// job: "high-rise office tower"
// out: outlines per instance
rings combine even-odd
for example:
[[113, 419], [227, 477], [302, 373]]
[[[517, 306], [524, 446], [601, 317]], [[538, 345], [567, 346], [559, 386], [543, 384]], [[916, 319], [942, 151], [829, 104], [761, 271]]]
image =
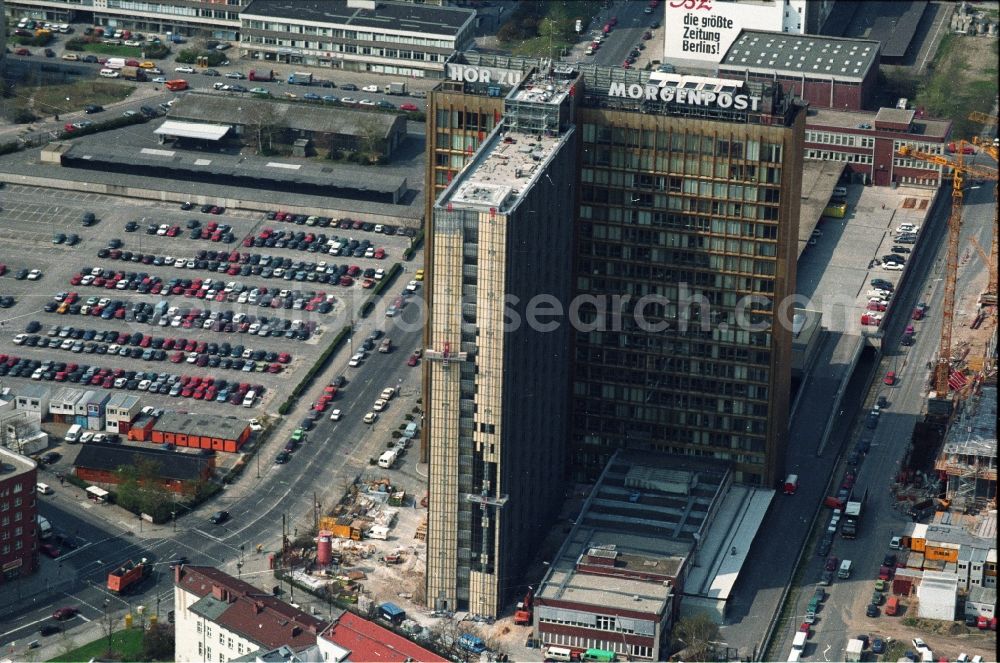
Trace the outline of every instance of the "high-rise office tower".
[[[520, 579], [521, 570], [560, 505], [568, 434], [569, 327], [537, 313], [541, 308], [569, 300], [571, 290], [573, 225], [576, 191], [576, 132], [572, 122], [573, 70], [535, 73], [507, 94], [503, 119], [483, 139], [475, 156], [438, 199], [432, 210], [433, 257], [428, 337], [425, 441], [430, 453], [427, 582], [428, 603], [439, 608], [495, 615]], [[475, 126], [489, 127], [476, 113]], [[461, 120], [468, 123], [471, 110]]]
[[[572, 342], [567, 478], [596, 477], [616, 448], [630, 448], [728, 460], [738, 481], [768, 485], [782, 477], [789, 406], [792, 321], [805, 108], [776, 85], [582, 65], [567, 100], [577, 135], [569, 162], [577, 193], [573, 208], [573, 305], [563, 307]], [[535, 67], [546, 72], [547, 62], [468, 53], [449, 67], [450, 78], [432, 93], [428, 110], [428, 184], [438, 202], [431, 213], [427, 264], [430, 268], [432, 312], [425, 340], [428, 348], [440, 350], [438, 270], [459, 251], [456, 243], [446, 244], [437, 220], [451, 193], [438, 197], [439, 192], [479, 171], [485, 155], [493, 150], [483, 133], [512, 113], [510, 84]], [[451, 475], [435, 447], [456, 437], [443, 427], [435, 376], [440, 367], [432, 364], [425, 379], [428, 407], [424, 441], [431, 466], [428, 603], [435, 606], [435, 593], [453, 567], [435, 566], [437, 529], [458, 525], [452, 537], [471, 536], [461, 521], [444, 521], [434, 508], [434, 484]], [[521, 386], [504, 387], [497, 397], [501, 407], [522, 402]], [[498, 255], [478, 252], [479, 267]], [[458, 609], [484, 610], [459, 598]], [[518, 509], [511, 497], [499, 511]]]

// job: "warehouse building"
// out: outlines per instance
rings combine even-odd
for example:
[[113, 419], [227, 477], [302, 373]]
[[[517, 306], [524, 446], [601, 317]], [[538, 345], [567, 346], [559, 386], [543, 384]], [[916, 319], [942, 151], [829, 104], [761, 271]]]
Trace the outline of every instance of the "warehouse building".
[[151, 470], [161, 486], [165, 489], [178, 494], [190, 494], [202, 483], [210, 480], [215, 472], [215, 457], [157, 449], [99, 442], [92, 442], [81, 446], [74, 463], [74, 474], [86, 482], [108, 486], [117, 485], [122, 481], [121, 468], [140, 468], [140, 472]]
[[233, 417], [225, 417], [169, 412], [164, 412], [151, 428], [148, 441], [159, 444], [172, 444], [176, 446], [233, 453], [237, 452], [250, 437], [249, 422]]

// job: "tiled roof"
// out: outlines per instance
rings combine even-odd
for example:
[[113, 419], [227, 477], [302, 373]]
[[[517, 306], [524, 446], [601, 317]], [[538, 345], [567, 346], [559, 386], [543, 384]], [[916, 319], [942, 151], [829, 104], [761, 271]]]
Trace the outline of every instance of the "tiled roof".
[[213, 614], [215, 623], [255, 643], [262, 648], [272, 649], [285, 645], [296, 651], [315, 645], [317, 635], [327, 626], [325, 622], [280, 600], [252, 585], [211, 567], [201, 566], [184, 566], [177, 569], [174, 581], [178, 588], [203, 598], [192, 607], [197, 613]]
[[432, 662], [446, 662], [447, 660], [386, 628], [348, 612], [344, 612], [321, 636], [341, 647], [350, 651], [350, 661], [402, 663], [407, 660], [419, 661], [423, 663]]

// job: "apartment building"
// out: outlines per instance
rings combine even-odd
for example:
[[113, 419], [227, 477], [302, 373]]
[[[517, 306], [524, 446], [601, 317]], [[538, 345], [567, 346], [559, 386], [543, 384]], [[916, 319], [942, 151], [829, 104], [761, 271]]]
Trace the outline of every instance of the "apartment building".
[[27, 457], [0, 446], [0, 584], [34, 573], [38, 566], [37, 551], [37, 509], [36, 496], [37, 464]]
[[[430, 269], [436, 275], [430, 287], [429, 347], [424, 354], [428, 377], [426, 434], [430, 447], [427, 601], [438, 609], [463, 610], [495, 615], [521, 581], [521, 569], [553, 518], [561, 499], [568, 415], [569, 329], [565, 324], [536, 320], [532, 307], [544, 301], [546, 306], [568, 301], [571, 287], [573, 214], [576, 186], [577, 133], [572, 118], [577, 71], [557, 68], [551, 71], [534, 71], [505, 97], [504, 120], [485, 133], [476, 155], [436, 202], [430, 219], [435, 247]], [[477, 116], [476, 126], [490, 123]]]

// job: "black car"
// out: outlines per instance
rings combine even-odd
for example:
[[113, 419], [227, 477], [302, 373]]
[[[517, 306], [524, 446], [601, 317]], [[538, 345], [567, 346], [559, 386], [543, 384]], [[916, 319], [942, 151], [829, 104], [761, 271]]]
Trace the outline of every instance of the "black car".
[[820, 585], [824, 586], [828, 586], [832, 584], [835, 572], [831, 571], [824, 571], [821, 576]]
[[339, 375], [331, 381], [332, 385], [338, 388], [342, 388], [347, 383], [345, 375]]
[[359, 89], [357, 85], [350, 83], [345, 84], [341, 85], [340, 89], [342, 90], [351, 91], [358, 91], [358, 88]]
[[180, 205], [180, 209], [185, 211], [190, 210], [194, 207], [194, 204], [189, 201], [186, 201]]
[[32, 319], [27, 325], [25, 329], [25, 333], [35, 333], [39, 331], [41, 327], [41, 323]]
[[17, 280], [25, 280], [30, 272], [25, 268], [20, 270], [15, 274], [14, 278]]
[[49, 452], [41, 456], [40, 460], [42, 464], [50, 465], [56, 463], [61, 457], [60, 453], [54, 452]]
[[880, 612], [879, 607], [874, 604], [870, 603], [866, 609], [866, 616], [871, 618], [875, 618], [879, 616]]
[[95, 224], [97, 220], [95, 214], [92, 212], [87, 212], [82, 215], [81, 222], [83, 226], [91, 226]]
[[911, 253], [912, 249], [908, 247], [897, 245], [891, 246], [891, 252], [894, 253], [906, 254]]
[[203, 213], [210, 213], [214, 207], [213, 205], [209, 204], [205, 204], [200, 207], [200, 211]]
[[[313, 429], [315, 425], [315, 420], [307, 416], [307, 417], [303, 419], [300, 423], [299, 427], [304, 430], [309, 431]], [[320, 415], [323, 413], [319, 413]]]
[[134, 232], [138, 229], [139, 225], [136, 221], [129, 221], [124, 228], [126, 232]]
[[221, 524], [229, 520], [230, 514], [226, 511], [217, 511], [210, 516], [209, 521], [214, 524]]
[[105, 110], [102, 106], [95, 104], [89, 104], [85, 106], [85, 114], [94, 114], [102, 112]]
[[291, 456], [285, 451], [281, 451], [283, 452], [279, 452], [275, 458], [274, 463], [278, 465], [284, 464], [288, 462]]
[[870, 281], [871, 286], [877, 288], [893, 291], [894, 287], [892, 283], [883, 279], [875, 278]]
[[53, 624], [44, 624], [40, 627], [39, 632], [41, 636], [46, 636], [53, 635], [62, 631], [61, 627], [57, 625]]
[[158, 115], [157, 111], [151, 107], [147, 106], [140, 106], [140, 113], [148, 118], [152, 118]]
[[66, 238], [66, 244], [69, 246], [74, 246], [79, 243], [80, 239], [78, 235], [71, 233]]
[[883, 560], [882, 565], [887, 567], [894, 568], [896, 564], [897, 558], [896, 554], [889, 553], [884, 556]]

